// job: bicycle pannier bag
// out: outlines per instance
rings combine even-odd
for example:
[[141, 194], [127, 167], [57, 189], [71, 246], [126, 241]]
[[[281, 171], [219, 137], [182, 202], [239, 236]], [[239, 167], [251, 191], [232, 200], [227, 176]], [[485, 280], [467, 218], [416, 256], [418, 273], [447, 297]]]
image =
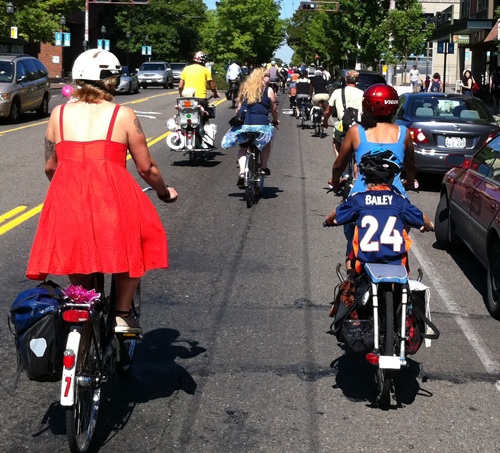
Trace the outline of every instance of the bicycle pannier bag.
[[9, 321], [12, 332], [15, 336], [18, 355], [18, 366], [24, 369], [29, 379], [41, 382], [59, 380], [61, 376], [63, 363], [63, 341], [62, 322], [60, 316], [60, 302], [64, 299], [60, 286], [48, 280], [35, 288], [21, 292], [12, 306]]

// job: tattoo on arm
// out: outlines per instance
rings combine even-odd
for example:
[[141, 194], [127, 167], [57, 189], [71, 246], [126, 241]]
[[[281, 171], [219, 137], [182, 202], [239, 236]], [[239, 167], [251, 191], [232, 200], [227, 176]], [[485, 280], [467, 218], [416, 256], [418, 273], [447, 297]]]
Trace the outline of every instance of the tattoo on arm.
[[48, 162], [55, 154], [55, 143], [52, 141], [46, 138], [45, 139], [45, 162]]
[[134, 121], [134, 123], [137, 129], [137, 133], [145, 135], [144, 134], [142, 127], [138, 118], [135, 118]]

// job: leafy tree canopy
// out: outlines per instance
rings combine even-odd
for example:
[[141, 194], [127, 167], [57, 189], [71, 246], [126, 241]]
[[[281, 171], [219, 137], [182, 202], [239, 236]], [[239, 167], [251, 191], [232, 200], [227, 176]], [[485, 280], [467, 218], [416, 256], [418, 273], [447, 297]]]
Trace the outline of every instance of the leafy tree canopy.
[[218, 8], [209, 15], [202, 33], [204, 38], [203, 42], [204, 50], [208, 52], [211, 59], [228, 62], [233, 59], [256, 64], [270, 61], [274, 53], [283, 41], [284, 35], [285, 22], [279, 18], [280, 6], [272, 0], [220, 0]]
[[[60, 18], [63, 15], [67, 16], [72, 13], [84, 10], [86, 4], [79, 0], [23, 0], [22, 3], [18, 1], [11, 2], [15, 5], [15, 12], [12, 16], [12, 26], [17, 26], [19, 31], [19, 37], [29, 42], [40, 42], [42, 43], [53, 42], [55, 37], [55, 32], [61, 29]], [[6, 36], [11, 35], [8, 30], [9, 22], [9, 16], [5, 14], [7, 1], [2, 6], [4, 13], [0, 17], [0, 30], [5, 31]]]

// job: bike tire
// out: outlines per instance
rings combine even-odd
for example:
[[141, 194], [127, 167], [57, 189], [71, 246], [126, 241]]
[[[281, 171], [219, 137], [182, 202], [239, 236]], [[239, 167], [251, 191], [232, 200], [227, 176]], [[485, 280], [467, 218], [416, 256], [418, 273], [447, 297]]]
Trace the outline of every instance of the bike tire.
[[319, 136], [321, 133], [321, 124], [317, 122], [316, 124], [315, 122], [315, 134]]
[[301, 127], [303, 131], [305, 127], [305, 108], [301, 108]]
[[253, 206], [255, 198], [255, 187], [254, 183], [256, 178], [256, 164], [255, 157], [250, 155], [247, 158], [248, 177], [247, 178], [248, 183], [245, 187], [245, 199], [247, 206], [247, 208], [251, 208]]
[[[392, 356], [394, 352], [394, 307], [393, 294], [392, 290], [384, 290], [383, 295], [385, 310], [385, 328], [383, 346], [383, 355], [387, 355]], [[392, 370], [382, 369], [378, 368], [379, 378], [379, 393], [377, 399], [378, 405], [381, 407], [387, 407], [390, 405], [392, 382]]]
[[[138, 339], [132, 339], [124, 340], [125, 349], [127, 350], [129, 358], [129, 363], [125, 366], [122, 362], [118, 362], [116, 369], [118, 374], [122, 376], [127, 376], [130, 372], [135, 351]], [[131, 308], [132, 316], [138, 323], [140, 319], [141, 309], [141, 283], [140, 280], [133, 298]]]
[[94, 435], [101, 396], [100, 382], [101, 373], [98, 362], [98, 354], [101, 355], [100, 342], [101, 323], [104, 322], [101, 314], [94, 310], [90, 321], [84, 324], [77, 359], [74, 390], [75, 394], [75, 400], [73, 405], [66, 409], [66, 426], [69, 445], [71, 453], [86, 453], [90, 451]]

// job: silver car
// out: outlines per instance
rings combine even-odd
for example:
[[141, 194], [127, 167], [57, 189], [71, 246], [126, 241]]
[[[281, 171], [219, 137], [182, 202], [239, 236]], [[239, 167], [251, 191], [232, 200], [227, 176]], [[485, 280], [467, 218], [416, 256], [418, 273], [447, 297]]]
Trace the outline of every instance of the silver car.
[[138, 77], [141, 87], [146, 88], [149, 86], [162, 86], [165, 88], [174, 88], [174, 79], [171, 67], [168, 62], [160, 61], [155, 62], [146, 62], [142, 64], [138, 72]]
[[0, 117], [8, 117], [11, 122], [15, 123], [19, 122], [21, 113], [28, 111], [36, 111], [40, 117], [46, 117], [48, 114], [50, 98], [50, 81], [48, 72], [44, 65], [37, 59], [28, 55], [20, 54], [16, 55], [10, 54], [0, 55]]
[[180, 78], [182, 73], [184, 69], [187, 65], [187, 63], [170, 63], [171, 68], [173, 73], [174, 81], [174, 82], [178, 84], [180, 82]]
[[122, 74], [120, 78], [120, 83], [117, 89], [117, 93], [127, 93], [125, 94], [138, 93], [139, 91], [139, 82], [138, 78], [137, 73], [131, 73], [130, 69], [126, 66], [122, 66]]

